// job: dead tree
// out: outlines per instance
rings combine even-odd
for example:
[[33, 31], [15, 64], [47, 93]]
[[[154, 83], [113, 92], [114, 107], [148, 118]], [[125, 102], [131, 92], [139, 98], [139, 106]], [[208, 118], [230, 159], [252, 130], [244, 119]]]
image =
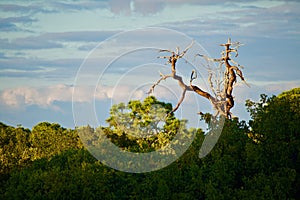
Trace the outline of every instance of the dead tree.
[[[193, 43], [188, 46], [184, 51], [180, 53], [178, 46], [175, 52], [170, 50], [160, 50], [160, 52], [168, 52], [172, 54], [169, 56], [159, 56], [158, 58], [168, 59], [168, 64], [170, 64], [172, 73], [167, 75], [160, 74], [161, 78], [153, 85], [148, 93], [149, 94], [153, 92], [155, 87], [163, 80], [170, 78], [177, 80], [179, 85], [182, 89], [181, 97], [177, 104], [171, 112], [175, 112], [179, 108], [185, 97], [186, 91], [192, 91], [205, 98], [209, 100], [214, 108], [218, 112], [214, 115], [218, 115], [220, 114], [228, 118], [232, 117], [231, 109], [233, 108], [234, 104], [234, 100], [233, 91], [234, 85], [237, 81], [236, 75], [238, 75], [242, 81], [246, 83], [241, 70], [242, 66], [241, 66], [231, 58], [231, 53], [235, 52], [235, 57], [239, 56], [238, 55], [238, 48], [242, 45], [238, 42], [234, 43], [231, 42], [230, 37], [227, 42], [227, 43], [219, 45], [225, 47], [225, 50], [222, 51], [222, 57], [216, 59], [207, 57], [207, 56], [198, 54], [195, 56], [200, 56], [208, 61], [219, 62], [219, 76], [216, 75], [215, 71], [208, 67], [207, 69], [209, 74], [208, 79], [209, 84], [212, 91], [211, 93], [203, 90], [197, 86], [192, 84], [197, 77], [197, 73], [193, 70], [191, 74], [190, 81], [189, 85], [184, 83], [182, 77], [176, 74], [176, 65], [177, 61], [185, 55], [188, 50], [192, 47]], [[213, 82], [213, 76], [217, 76], [214, 80]], [[223, 65], [225, 65], [225, 69], [223, 71]], [[231, 63], [236, 64], [232, 65]]]
[[168, 61], [167, 63], [171, 65], [171, 74], [165, 75], [161, 73], [160, 74], [161, 78], [153, 85], [152, 86], [148, 93], [148, 94], [152, 94], [150, 93], [154, 92], [155, 87], [163, 80], [167, 79], [168, 78], [172, 78], [178, 81], [179, 86], [182, 88], [182, 92], [180, 100], [171, 112], [172, 113], [176, 111], [179, 108], [185, 97], [186, 92], [189, 91], [193, 91], [192, 88], [184, 83], [182, 77], [176, 74], [176, 66], [177, 60], [181, 58], [185, 55], [189, 48], [191, 48], [193, 44], [193, 41], [184, 51], [180, 53], [179, 51], [179, 47], [177, 47], [175, 52], [170, 50], [161, 50], [158, 52], [167, 52], [171, 53], [171, 56], [160, 56], [157, 58], [161, 58], [168, 59]]
[[[229, 37], [227, 43], [219, 45], [225, 47], [225, 50], [222, 51], [222, 57], [217, 59], [208, 58], [208, 57], [202, 55], [198, 55], [203, 57], [208, 60], [219, 63], [220, 69], [223, 69], [223, 65], [225, 65], [225, 70], [224, 75], [219, 82], [219, 84], [222, 83], [222, 86], [218, 85], [217, 87], [219, 91], [219, 92], [215, 93], [216, 97], [216, 102], [217, 104], [213, 106], [217, 109], [217, 111], [224, 115], [228, 118], [232, 118], [232, 114], [230, 110], [233, 108], [234, 104], [234, 100], [233, 91], [234, 85], [237, 81], [236, 75], [238, 75], [243, 82], [249, 86], [246, 82], [244, 78], [241, 70], [242, 66], [232, 59], [231, 54], [231, 53], [235, 53], [235, 57], [239, 56], [238, 55], [238, 49], [242, 44], [238, 42], [232, 43], [230, 38]], [[213, 91], [215, 91], [214, 88], [215, 88], [210, 78], [209, 80], [208, 80]], [[233, 63], [234, 65], [230, 64]]]

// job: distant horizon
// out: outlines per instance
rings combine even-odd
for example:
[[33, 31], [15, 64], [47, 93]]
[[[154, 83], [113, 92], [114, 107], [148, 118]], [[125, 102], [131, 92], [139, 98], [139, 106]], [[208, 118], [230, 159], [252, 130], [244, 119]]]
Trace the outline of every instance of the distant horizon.
[[[37, 121], [36, 123], [32, 123], [32, 125], [30, 126], [24, 126], [23, 124], [19, 123], [12, 124], [8, 122], [8, 123], [2, 120], [0, 120], [0, 122], [6, 125], [14, 127], [18, 127], [18, 126], [32, 130], [32, 128], [40, 123], [47, 122], [52, 123], [56, 123], [60, 125], [61, 127], [69, 129], [76, 129], [76, 127], [75, 125], [71, 126], [63, 124], [58, 121], [52, 120], [45, 120]], [[240, 121], [245, 121], [246, 123], [249, 122], [250, 118], [250, 114], [247, 112], [246, 111], [246, 106], [244, 106], [245, 112], [249, 116], [246, 116], [247, 118], [240, 118], [239, 116], [235, 116], [238, 117]], [[105, 123], [107, 124], [101, 124], [98, 126], [94, 126], [90, 124], [82, 125], [84, 126], [88, 126], [88, 125], [92, 127], [92, 128], [96, 128], [100, 126], [102, 126], [104, 127], [109, 124]], [[281, 93], [277, 94], [272, 94], [268, 95], [268, 97], [272, 97], [273, 95], [277, 96], [281, 94]], [[206, 127], [192, 127], [195, 128], [200, 128], [204, 131], [206, 131], [205, 128]], [[298, 88], [296, 87], [283, 91], [284, 92], [289, 91], [293, 89]], [[107, 119], [109, 116], [110, 115], [106, 113], [107, 115], [107, 116], [103, 118]], [[204, 122], [200, 124], [203, 125], [205, 125], [206, 126]], [[200, 116], [199, 116], [197, 120], [200, 120]], [[257, 103], [259, 99], [257, 99], [256, 101]], [[243, 116], [244, 117], [245, 117], [245, 115]]]

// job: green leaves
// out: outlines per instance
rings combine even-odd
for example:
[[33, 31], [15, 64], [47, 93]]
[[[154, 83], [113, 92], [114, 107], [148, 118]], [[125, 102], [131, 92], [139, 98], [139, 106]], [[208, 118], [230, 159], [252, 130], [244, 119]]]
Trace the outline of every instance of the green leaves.
[[81, 148], [82, 145], [77, 134], [74, 130], [66, 129], [55, 123], [42, 122], [33, 127], [30, 136], [29, 141], [30, 139], [31, 146], [30, 151], [31, 149], [32, 156], [31, 160], [35, 160], [41, 158], [50, 158], [54, 155], [71, 148]]
[[[182, 120], [178, 120], [172, 115], [166, 116], [173, 107], [169, 104], [157, 101], [153, 96], [141, 101], [132, 101], [127, 104], [120, 104], [112, 107], [108, 127], [99, 127], [95, 129], [89, 126], [77, 128], [73, 130], [63, 128], [59, 124], [44, 122], [38, 124], [31, 130], [20, 127], [13, 127], [0, 123], [0, 199], [168, 199], [296, 199], [300, 194], [300, 138], [299, 115], [300, 89], [297, 88], [274, 97], [263, 95], [259, 102], [247, 102], [248, 108], [252, 117], [249, 123], [241, 122], [236, 119], [226, 120], [220, 137], [217, 144], [207, 156], [201, 159], [198, 158], [200, 148], [205, 136], [200, 129], [184, 130], [184, 137], [189, 137], [191, 132], [197, 136], [187, 151], [177, 160], [170, 165], [160, 170], [148, 173], [134, 174], [121, 172], [107, 167], [93, 157], [82, 145], [78, 138], [78, 131], [86, 135], [86, 142], [98, 144], [97, 132], [102, 131], [117, 145], [127, 150], [135, 152], [146, 152], [161, 148], [173, 138], [179, 126], [186, 123]], [[150, 137], [138, 138], [133, 134], [141, 134], [153, 128], [157, 127], [157, 133]], [[165, 118], [156, 117], [154, 113], [161, 113]], [[116, 161], [120, 158], [107, 157]], [[129, 119], [130, 126], [125, 123]], [[125, 127], [132, 128], [129, 132]], [[136, 130], [141, 132], [132, 133]]]
[[12, 169], [22, 167], [27, 165], [27, 164], [30, 160], [30, 144], [29, 139], [30, 135], [30, 131], [29, 129], [25, 129], [21, 127], [13, 128], [15, 127], [7, 126], [1, 122], [0, 124], [0, 174], [4, 174], [9, 173]]
[[158, 101], [155, 97], [149, 96], [142, 102], [135, 100], [130, 101], [127, 106], [123, 103], [113, 105], [110, 111], [110, 117], [106, 120], [109, 124], [105, 132], [110, 139], [117, 145], [130, 151], [139, 152], [149, 152], [161, 148], [170, 142], [180, 128], [180, 126], [185, 127], [185, 121], [181, 121], [175, 118], [173, 114], [171, 114], [172, 108], [172, 104]]
[[249, 100], [247, 105], [253, 120], [249, 122], [251, 132], [249, 134], [254, 143], [247, 143], [247, 169], [250, 173], [247, 177], [245, 185], [253, 193], [257, 192], [256, 188], [262, 187], [264, 184], [264, 190], [276, 199], [285, 199], [293, 197], [300, 192], [299, 190], [300, 156], [300, 128], [299, 124], [300, 118], [300, 108], [299, 104], [300, 100], [300, 88], [295, 88], [295, 89], [285, 92], [276, 97], [269, 97], [262, 95], [259, 103], [249, 102]]

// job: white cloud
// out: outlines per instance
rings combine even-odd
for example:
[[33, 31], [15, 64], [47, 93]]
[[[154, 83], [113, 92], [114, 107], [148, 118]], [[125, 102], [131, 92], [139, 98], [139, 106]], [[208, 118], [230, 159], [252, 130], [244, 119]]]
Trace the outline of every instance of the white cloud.
[[54, 86], [47, 87], [43, 88], [23, 87], [14, 88], [10, 89], [6, 89], [2, 91], [0, 95], [1, 103], [6, 105], [12, 108], [18, 109], [29, 105], [37, 105], [41, 107], [51, 107], [55, 109], [59, 109], [52, 104], [56, 101], [71, 101], [72, 87], [65, 85], [56, 85]]
[[[95, 88], [94, 86], [75, 86], [60, 84], [57, 85], [40, 87], [17, 87], [3, 90], [0, 94], [0, 101], [2, 105], [5, 105], [13, 109], [21, 109], [27, 106], [36, 105], [43, 108], [49, 108], [57, 110], [61, 109], [54, 104], [57, 102], [66, 102], [89, 103], [100, 100], [112, 100], [114, 103], [127, 102], [134, 99], [138, 100], [142, 100], [148, 96], [147, 92], [148, 92], [152, 84], [146, 84], [139, 87], [127, 85], [107, 86], [99, 86]], [[163, 83], [157, 87], [152, 95], [155, 95], [158, 99], [170, 101], [176, 104], [180, 97], [182, 91], [175, 81], [172, 85], [167, 85]], [[189, 103], [189, 94], [187, 94], [186, 102]]]
[[[134, 91], [128, 86], [121, 86], [115, 87], [101, 86], [95, 90], [95, 87], [89, 86], [85, 86], [77, 87], [61, 84], [56, 85], [38, 88], [30, 87], [20, 87], [8, 89], [3, 90], [0, 94], [1, 105], [2, 103], [12, 108], [18, 109], [24, 106], [35, 105], [42, 107], [48, 107], [52, 108], [57, 109], [54, 105], [56, 101], [67, 102], [75, 101], [76, 102], [91, 102], [95, 100], [103, 100], [112, 99], [117, 102], [119, 102], [125, 99], [130, 100], [129, 98], [137, 99], [142, 97], [145, 92], [139, 89]], [[76, 95], [72, 99], [72, 95], [74, 90], [76, 90]]]

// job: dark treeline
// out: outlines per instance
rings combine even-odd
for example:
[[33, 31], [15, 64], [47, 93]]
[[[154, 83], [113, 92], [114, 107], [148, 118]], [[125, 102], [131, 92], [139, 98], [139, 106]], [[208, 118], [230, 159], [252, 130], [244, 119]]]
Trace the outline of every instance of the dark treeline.
[[[252, 118], [248, 123], [234, 119], [226, 119], [222, 134], [213, 150], [205, 158], [199, 159], [198, 154], [205, 135], [200, 129], [188, 130], [196, 132], [196, 137], [189, 149], [176, 161], [170, 165], [158, 171], [137, 174], [121, 172], [110, 168], [104, 165], [89, 153], [82, 144], [78, 134], [78, 129], [66, 129], [55, 123], [41, 122], [30, 130], [20, 126], [14, 127], [0, 123], [0, 199], [297, 199], [300, 195], [300, 102], [300, 87], [272, 97], [262, 95], [259, 102], [246, 101], [246, 106]], [[138, 151], [145, 152], [160, 148], [173, 137], [179, 121], [174, 116], [170, 116], [165, 125], [159, 129], [160, 134], [153, 138], [139, 140], [128, 136], [116, 127], [116, 117], [133, 117], [133, 119], [142, 121], [133, 121], [134, 126], [141, 127], [147, 126], [147, 121], [153, 120], [146, 111], [151, 103], [160, 103], [167, 111], [173, 109], [170, 105], [158, 101], [154, 98], [149, 98], [143, 102], [136, 101], [130, 102], [127, 107], [123, 104], [114, 106], [111, 110], [111, 117], [107, 120], [110, 127], [102, 127], [106, 134], [115, 144], [130, 151]], [[131, 111], [126, 116], [120, 115], [119, 110], [127, 109]], [[85, 128], [96, 131], [89, 127]]]

